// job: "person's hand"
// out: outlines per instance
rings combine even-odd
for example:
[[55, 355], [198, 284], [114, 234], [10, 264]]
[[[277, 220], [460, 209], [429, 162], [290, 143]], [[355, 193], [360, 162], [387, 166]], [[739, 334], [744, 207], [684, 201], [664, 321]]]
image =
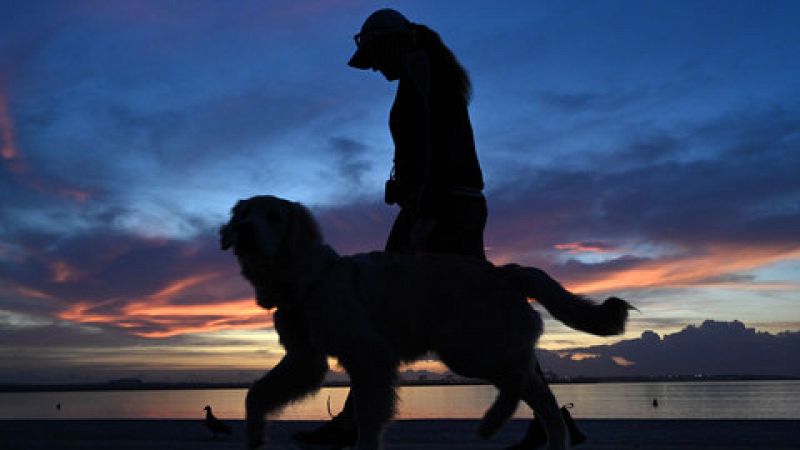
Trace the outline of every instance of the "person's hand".
[[410, 244], [414, 253], [420, 253], [426, 251], [428, 244], [428, 240], [436, 225], [436, 219], [428, 218], [419, 218], [415, 223], [410, 234]]

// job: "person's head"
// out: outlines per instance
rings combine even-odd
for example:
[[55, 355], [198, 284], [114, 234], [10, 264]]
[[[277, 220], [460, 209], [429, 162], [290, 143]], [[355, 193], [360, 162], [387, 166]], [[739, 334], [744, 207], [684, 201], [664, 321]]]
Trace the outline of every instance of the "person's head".
[[401, 76], [403, 55], [413, 45], [413, 24], [400, 13], [392, 9], [381, 9], [373, 13], [366, 19], [359, 32], [354, 37], [357, 48], [347, 65], [360, 69], [371, 69], [380, 71], [388, 80], [396, 80]]
[[371, 14], [363, 24], [359, 33], [354, 36], [357, 48], [347, 65], [360, 69], [371, 69], [379, 71], [390, 81], [396, 80], [402, 76], [404, 55], [411, 50], [423, 50], [427, 52], [432, 66], [441, 71], [443, 76], [464, 100], [468, 104], [471, 93], [471, 84], [467, 73], [450, 50], [443, 42], [438, 34], [427, 26], [411, 22], [397, 11], [390, 9], [381, 9]]

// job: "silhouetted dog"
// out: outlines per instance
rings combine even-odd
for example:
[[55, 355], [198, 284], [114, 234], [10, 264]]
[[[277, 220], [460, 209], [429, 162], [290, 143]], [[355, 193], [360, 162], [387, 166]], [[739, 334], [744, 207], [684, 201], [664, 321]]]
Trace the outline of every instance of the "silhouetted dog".
[[247, 443], [254, 448], [263, 443], [264, 416], [318, 389], [328, 368], [327, 356], [335, 356], [351, 378], [358, 432], [357, 450], [379, 449], [382, 428], [394, 413], [395, 395], [393, 384], [398, 366], [433, 351], [455, 374], [488, 380], [500, 389], [497, 397], [481, 421], [478, 431], [483, 438], [492, 435], [514, 412], [521, 398], [543, 419], [550, 449], [566, 449], [567, 431], [555, 399], [541, 376], [533, 349], [542, 329], [542, 321], [526, 300], [534, 296], [554, 317], [575, 329], [602, 336], [622, 333], [630, 305], [613, 296], [600, 305], [568, 292], [541, 270], [513, 265], [497, 267], [479, 258], [434, 254], [412, 256], [378, 252], [341, 257], [324, 243], [315, 221], [302, 205], [270, 196], [260, 196], [236, 203], [230, 221], [219, 230], [222, 250], [233, 247], [244, 276], [254, 287], [258, 304], [265, 308], [277, 308], [273, 320], [286, 354], [279, 364], [250, 387], [246, 400]]

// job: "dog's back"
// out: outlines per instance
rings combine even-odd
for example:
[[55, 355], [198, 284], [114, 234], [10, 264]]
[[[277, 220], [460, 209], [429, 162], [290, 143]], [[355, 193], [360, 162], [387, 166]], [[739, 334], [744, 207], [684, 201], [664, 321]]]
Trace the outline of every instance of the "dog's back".
[[[399, 360], [408, 361], [416, 359], [431, 351], [443, 357], [461, 361], [453, 370], [466, 376], [486, 377], [487, 367], [504, 365], [508, 359], [519, 359], [521, 353], [529, 353], [542, 330], [540, 318], [513, 283], [509, 283], [491, 263], [474, 258], [437, 254], [414, 256], [377, 252], [341, 257], [315, 291], [313, 303], [320, 303], [316, 311], [327, 311], [325, 334], [346, 332], [353, 338], [358, 331], [380, 338]], [[328, 341], [322, 343], [334, 354], [349, 350], [350, 344]], [[496, 364], [481, 363], [481, 369], [475, 368], [466, 359], [475, 359], [473, 354], [482, 354], [482, 358], [497, 359]], [[347, 323], [348, 330], [333, 331], [337, 323]], [[338, 311], [331, 317], [331, 309]], [[466, 348], [469, 355], [461, 355]]]

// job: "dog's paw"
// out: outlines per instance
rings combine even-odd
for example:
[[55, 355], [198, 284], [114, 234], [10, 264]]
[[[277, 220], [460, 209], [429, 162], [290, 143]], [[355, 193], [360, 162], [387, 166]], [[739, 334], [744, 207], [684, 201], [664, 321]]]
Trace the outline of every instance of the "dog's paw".
[[256, 449], [260, 449], [264, 447], [265, 441], [263, 435], [263, 428], [258, 430], [248, 430], [247, 435], [247, 449], [252, 450]]
[[248, 438], [247, 447], [245, 447], [249, 450], [253, 450], [262, 449], [264, 445], [264, 440], [262, 439], [256, 439]]
[[477, 435], [480, 439], [487, 439], [494, 435], [498, 428], [493, 427], [486, 423], [482, 422], [478, 427], [476, 431]]

